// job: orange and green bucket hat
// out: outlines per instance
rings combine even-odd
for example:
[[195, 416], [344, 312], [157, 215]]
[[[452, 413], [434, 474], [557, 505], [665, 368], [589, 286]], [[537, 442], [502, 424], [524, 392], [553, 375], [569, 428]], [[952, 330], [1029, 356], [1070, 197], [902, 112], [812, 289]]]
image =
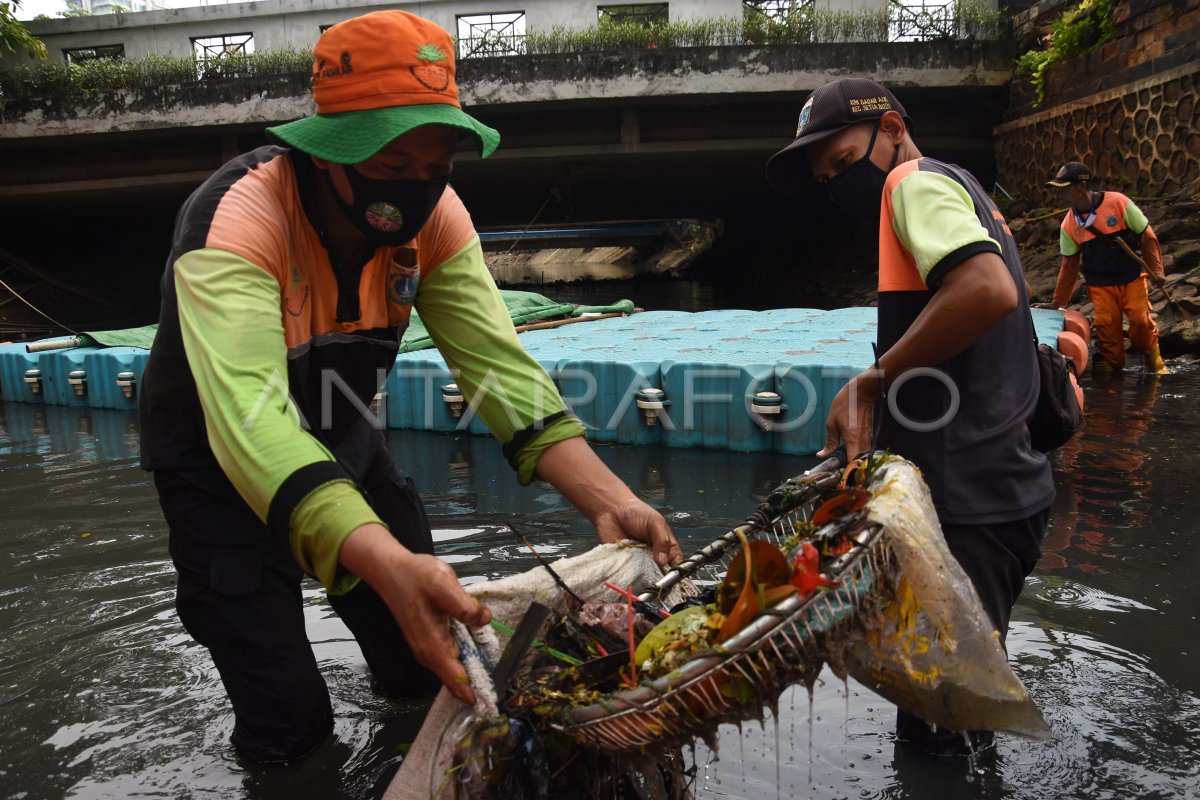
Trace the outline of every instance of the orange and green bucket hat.
[[364, 162], [397, 137], [423, 125], [438, 124], [456, 128], [476, 142], [481, 157], [487, 157], [499, 146], [499, 132], [463, 112], [459, 101], [452, 42], [448, 33], [436, 24], [408, 12], [391, 10], [374, 12], [336, 24], [322, 34], [315, 45], [312, 81], [316, 114], [266, 130], [270, 135], [289, 146], [331, 162], [346, 164]]

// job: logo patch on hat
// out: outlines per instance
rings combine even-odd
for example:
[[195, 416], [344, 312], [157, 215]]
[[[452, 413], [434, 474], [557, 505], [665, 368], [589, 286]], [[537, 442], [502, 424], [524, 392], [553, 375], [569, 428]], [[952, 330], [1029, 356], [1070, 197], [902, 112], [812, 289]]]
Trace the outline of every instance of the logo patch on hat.
[[413, 75], [424, 87], [435, 92], [444, 92], [449, 85], [450, 81], [450, 73], [443, 67], [435, 63], [444, 60], [448, 57], [438, 45], [428, 43], [423, 45], [418, 49], [417, 58], [428, 63], [415, 67], [409, 67]]
[[814, 98], [810, 97], [800, 112], [795, 138], [799, 138], [802, 132], [809, 122]]
[[851, 114], [872, 112], [888, 111], [893, 109], [887, 96], [881, 96], [862, 98], [851, 98], [848, 100]]
[[352, 57], [350, 51], [344, 51], [340, 57], [340, 64], [336, 66], [326, 67], [326, 60], [321, 60], [316, 63], [313, 76], [314, 80], [319, 79], [326, 79], [345, 75], [352, 74], [353, 68], [351, 63]]
[[1066, 176], [1067, 170], [1065, 166], [1062, 166], [1055, 176], [1057, 178], [1062, 178]]

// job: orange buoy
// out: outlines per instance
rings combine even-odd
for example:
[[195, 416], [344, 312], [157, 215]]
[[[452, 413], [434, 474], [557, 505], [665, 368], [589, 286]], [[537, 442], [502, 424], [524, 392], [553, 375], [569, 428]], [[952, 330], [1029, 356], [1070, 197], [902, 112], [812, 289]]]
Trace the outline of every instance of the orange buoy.
[[1064, 317], [1064, 330], [1071, 332], [1077, 335], [1085, 344], [1090, 342], [1090, 325], [1087, 319], [1084, 315], [1077, 311], [1067, 309], [1063, 311]]
[[1085, 411], [1084, 396], [1083, 391], [1078, 381], [1073, 373], [1068, 372], [1068, 377], [1076, 396], [1081, 411]]
[[1059, 352], [1071, 359], [1074, 363], [1077, 373], [1082, 375], [1088, 364], [1088, 346], [1085, 340], [1071, 330], [1064, 330], [1058, 334], [1057, 345]]

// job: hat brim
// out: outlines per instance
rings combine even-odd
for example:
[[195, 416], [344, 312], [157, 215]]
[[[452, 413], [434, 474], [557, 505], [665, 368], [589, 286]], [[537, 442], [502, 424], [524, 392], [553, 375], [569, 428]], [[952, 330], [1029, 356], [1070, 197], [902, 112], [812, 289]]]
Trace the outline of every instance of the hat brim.
[[801, 136], [769, 158], [766, 167], [767, 178], [772, 187], [779, 191], [795, 191], [812, 176], [804, 149], [808, 145], [851, 127], [857, 122], [833, 128], [825, 129]]
[[456, 106], [447, 104], [406, 105], [306, 117], [283, 125], [267, 128], [267, 133], [285, 144], [309, 154], [334, 163], [347, 164], [359, 163], [372, 157], [395, 138], [423, 125], [438, 124], [459, 129], [476, 140], [480, 157], [485, 158], [492, 154], [499, 145], [500, 137], [498, 132], [475, 119]]
[[1074, 184], [1077, 181], [1059, 181], [1051, 180], [1045, 182], [1044, 187], [1062, 188], [1066, 188]]

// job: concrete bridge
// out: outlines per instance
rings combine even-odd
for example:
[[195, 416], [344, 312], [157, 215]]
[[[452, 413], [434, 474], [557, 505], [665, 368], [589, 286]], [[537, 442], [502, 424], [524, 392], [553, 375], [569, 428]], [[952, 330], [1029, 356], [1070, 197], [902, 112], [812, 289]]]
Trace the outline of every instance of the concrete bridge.
[[[716, 217], [768, 213], [782, 202], [764, 183], [765, 158], [792, 138], [799, 106], [810, 89], [843, 74], [873, 77], [891, 86], [913, 115], [925, 152], [965, 164], [989, 181], [993, 168], [992, 127], [1000, 120], [1014, 55], [1011, 42], [953, 40], [913, 42], [694, 47], [597, 53], [521, 55], [517, 30], [485, 35], [464, 23], [522, 6], [524, 32], [595, 26], [598, 5], [574, 0], [403, 2], [364, 6], [341, 0], [264, 0], [257, 2], [30, 23], [30, 29], [47, 43], [52, 59], [118, 47], [130, 59], [153, 52], [178, 56], [199, 53], [197, 41], [251, 35], [255, 51], [310, 47], [323, 26], [379, 8], [406, 8], [440, 23], [466, 44], [492, 36], [489, 52], [510, 56], [459, 59], [462, 100], [471, 112], [502, 132], [502, 149], [483, 163], [465, 155], [456, 167], [455, 183], [480, 224], [525, 224], [544, 206], [542, 220], [653, 217]], [[311, 113], [307, 73], [113, 92], [82, 97], [0, 98], [0, 211], [18, 238], [47, 236], [64, 217], [87, 229], [132, 233], [153, 230], [155, 252], [164, 253], [171, 217], [186, 194], [227, 158], [265, 142], [263, 127]], [[668, 5], [671, 21], [742, 16], [741, 0], [672, 0]], [[887, 0], [826, 0], [822, 7], [862, 10]], [[812, 205], [818, 226], [824, 203], [812, 195], [798, 203]]]

